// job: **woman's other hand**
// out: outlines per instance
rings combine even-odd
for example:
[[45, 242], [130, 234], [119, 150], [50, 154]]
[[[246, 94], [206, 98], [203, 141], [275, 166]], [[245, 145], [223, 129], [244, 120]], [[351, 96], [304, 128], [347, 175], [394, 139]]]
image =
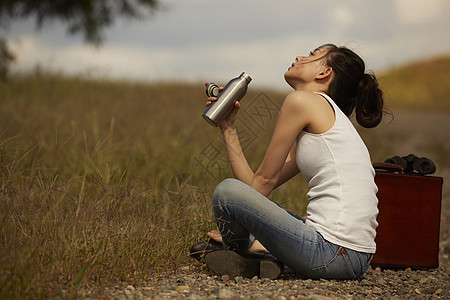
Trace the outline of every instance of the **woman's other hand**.
[[[234, 108], [227, 117], [226, 117], [219, 123], [219, 127], [222, 131], [228, 128], [233, 127], [234, 129], [234, 125], [236, 118], [237, 113], [240, 107], [240, 104], [237, 100], [234, 104]], [[215, 101], [217, 101], [217, 97], [209, 97], [206, 103], [206, 107], [210, 105]], [[223, 91], [224, 87], [219, 87], [219, 93]], [[205, 87], [209, 86], [209, 82], [205, 82]]]

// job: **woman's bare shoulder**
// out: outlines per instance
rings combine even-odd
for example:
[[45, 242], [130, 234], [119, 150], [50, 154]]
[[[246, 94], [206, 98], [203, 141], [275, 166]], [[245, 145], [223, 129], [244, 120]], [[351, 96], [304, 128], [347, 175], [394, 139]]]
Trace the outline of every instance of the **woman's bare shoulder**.
[[322, 96], [316, 93], [309, 92], [305, 91], [293, 91], [287, 95], [283, 103], [291, 107], [295, 107], [302, 110], [311, 108], [315, 106], [318, 102]]
[[303, 129], [309, 132], [317, 134], [326, 132], [332, 127], [335, 121], [335, 116], [333, 108], [327, 100], [321, 94], [301, 91], [290, 92], [285, 99], [283, 106], [283, 111], [289, 111], [298, 116], [303, 117]]

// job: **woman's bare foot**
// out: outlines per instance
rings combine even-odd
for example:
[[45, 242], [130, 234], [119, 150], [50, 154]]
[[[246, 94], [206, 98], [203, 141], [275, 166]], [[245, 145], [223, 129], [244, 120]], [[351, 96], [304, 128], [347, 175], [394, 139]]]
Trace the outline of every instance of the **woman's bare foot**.
[[213, 230], [207, 233], [207, 235], [208, 237], [217, 242], [222, 243], [223, 239], [222, 241], [222, 236], [220, 232], [218, 231], [220, 230]]
[[256, 239], [250, 248], [249, 251], [250, 253], [261, 252], [270, 252], [257, 240]]
[[[270, 252], [257, 240], [255, 240], [249, 250], [250, 253], [261, 252]], [[223, 241], [221, 233], [220, 234], [219, 230], [213, 230], [207, 233], [207, 235], [208, 237], [217, 242], [222, 243]]]

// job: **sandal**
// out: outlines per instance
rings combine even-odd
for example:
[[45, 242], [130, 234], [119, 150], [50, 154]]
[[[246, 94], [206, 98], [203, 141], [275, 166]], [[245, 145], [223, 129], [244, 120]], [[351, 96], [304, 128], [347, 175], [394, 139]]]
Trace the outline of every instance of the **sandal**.
[[203, 261], [201, 260], [209, 253], [214, 251], [223, 250], [224, 248], [222, 244], [214, 240], [210, 239], [206, 241], [200, 241], [191, 246], [189, 250], [189, 256], [199, 261]]

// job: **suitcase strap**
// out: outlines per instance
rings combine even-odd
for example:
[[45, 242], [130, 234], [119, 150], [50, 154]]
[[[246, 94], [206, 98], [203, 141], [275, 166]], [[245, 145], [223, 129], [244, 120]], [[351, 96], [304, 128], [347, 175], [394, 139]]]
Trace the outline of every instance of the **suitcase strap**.
[[380, 171], [384, 171], [388, 172], [399, 173], [403, 174], [404, 173], [404, 169], [402, 166], [395, 164], [391, 163], [379, 162], [372, 163], [372, 164], [375, 170]]

